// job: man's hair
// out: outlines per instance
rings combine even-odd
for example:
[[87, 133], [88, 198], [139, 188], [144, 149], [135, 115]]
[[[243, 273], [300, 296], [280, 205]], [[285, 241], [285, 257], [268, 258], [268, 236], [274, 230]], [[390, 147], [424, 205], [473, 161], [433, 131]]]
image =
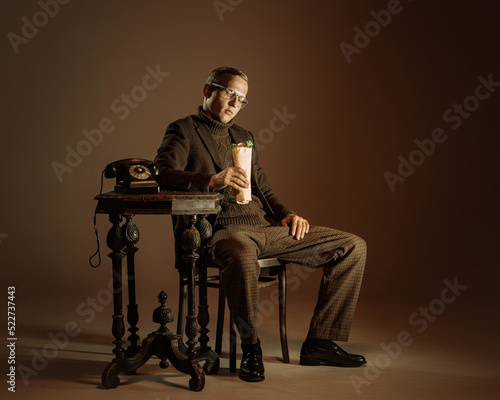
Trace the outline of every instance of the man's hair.
[[243, 79], [248, 83], [248, 77], [241, 71], [235, 68], [231, 67], [220, 67], [213, 70], [208, 77], [206, 81], [206, 84], [210, 85], [214, 83], [219, 85], [222, 80], [223, 74], [228, 73], [232, 75], [241, 77]]

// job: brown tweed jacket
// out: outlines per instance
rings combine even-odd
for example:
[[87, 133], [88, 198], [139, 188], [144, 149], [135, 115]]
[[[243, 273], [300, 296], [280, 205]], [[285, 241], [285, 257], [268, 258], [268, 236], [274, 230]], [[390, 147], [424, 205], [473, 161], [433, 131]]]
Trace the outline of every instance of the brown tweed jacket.
[[[158, 180], [162, 188], [169, 190], [194, 191], [204, 191], [209, 190], [208, 185], [212, 175], [222, 171], [223, 165], [211, 134], [206, 124], [195, 115], [191, 115], [173, 122], [168, 126], [162, 142], [158, 150], [155, 160], [159, 167], [160, 175]], [[295, 214], [275, 194], [269, 184], [266, 176], [259, 163], [257, 152], [255, 146], [252, 155], [252, 168], [251, 177], [252, 193], [259, 197], [268, 216], [278, 222], [289, 214]], [[251, 133], [237, 125], [233, 124], [229, 130], [230, 135], [235, 143], [245, 142], [251, 140], [255, 145], [255, 141]]]

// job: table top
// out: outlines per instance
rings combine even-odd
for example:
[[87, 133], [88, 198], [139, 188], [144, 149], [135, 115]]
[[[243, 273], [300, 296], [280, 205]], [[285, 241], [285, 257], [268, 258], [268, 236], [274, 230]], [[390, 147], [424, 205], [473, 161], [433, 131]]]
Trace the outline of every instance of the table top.
[[222, 195], [216, 192], [178, 191], [162, 191], [158, 193], [148, 194], [141, 194], [119, 193], [114, 191], [97, 195], [94, 199], [98, 200], [97, 213], [128, 215], [143, 214], [164, 214], [179, 215], [202, 214], [217, 214], [220, 210], [220, 202]]

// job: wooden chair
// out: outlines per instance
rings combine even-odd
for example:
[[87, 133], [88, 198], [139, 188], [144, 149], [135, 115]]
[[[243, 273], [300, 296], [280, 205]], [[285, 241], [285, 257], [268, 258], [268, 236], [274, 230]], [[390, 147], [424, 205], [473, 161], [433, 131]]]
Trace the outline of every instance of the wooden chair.
[[[259, 259], [259, 264], [261, 271], [258, 284], [259, 289], [268, 287], [278, 285], [279, 295], [279, 316], [280, 338], [283, 358], [283, 362], [290, 363], [287, 339], [286, 328], [286, 263], [275, 258]], [[216, 339], [215, 349], [216, 353], [221, 354], [225, 309], [225, 296], [220, 277], [220, 268], [216, 265], [207, 260], [207, 252], [205, 246], [200, 249], [200, 258], [199, 262], [206, 263], [208, 268], [216, 268], [219, 272], [215, 275], [209, 275], [207, 279], [207, 287], [217, 288], [219, 291]], [[177, 334], [183, 336], [185, 326], [186, 306], [188, 295], [187, 286], [187, 277], [183, 269], [181, 256], [183, 252], [177, 237], [176, 228], [177, 217], [173, 217], [176, 260], [175, 264], [179, 274], [179, 309], [177, 319]], [[236, 343], [237, 335], [235, 325], [231, 315], [230, 326], [230, 347], [229, 351], [230, 355], [230, 372], [236, 372]]]
[[[281, 349], [283, 356], [283, 362], [290, 363], [290, 357], [288, 351], [288, 341], [286, 331], [286, 263], [274, 258], [259, 259], [260, 273], [258, 287], [261, 289], [272, 286], [278, 285], [279, 295], [279, 302], [278, 306], [279, 312], [279, 322]], [[224, 327], [224, 319], [226, 308], [226, 297], [221, 282], [220, 276], [220, 268], [214, 264], [209, 263], [207, 268], [216, 268], [219, 272], [217, 275], [209, 275], [207, 279], [207, 286], [219, 290], [219, 302], [217, 310], [217, 329], [215, 339], [215, 352], [220, 355], [222, 351], [222, 342]], [[179, 313], [177, 319], [177, 333], [183, 336], [186, 311], [187, 293], [187, 283], [180, 273], [179, 292]], [[229, 370], [236, 373], [237, 332], [235, 323], [232, 316], [230, 313], [229, 334]]]
[[[259, 259], [260, 273], [258, 284], [259, 289], [268, 287], [278, 285], [279, 295], [279, 320], [280, 338], [283, 362], [290, 363], [287, 339], [286, 326], [286, 263], [275, 258]], [[209, 276], [207, 286], [218, 289], [219, 293], [215, 349], [216, 353], [221, 354], [224, 325], [224, 321], [226, 300], [219, 273], [218, 275]], [[236, 373], [237, 334], [235, 323], [230, 312], [229, 339], [230, 371]], [[214, 267], [220, 269], [215, 265], [209, 264], [209, 267]]]

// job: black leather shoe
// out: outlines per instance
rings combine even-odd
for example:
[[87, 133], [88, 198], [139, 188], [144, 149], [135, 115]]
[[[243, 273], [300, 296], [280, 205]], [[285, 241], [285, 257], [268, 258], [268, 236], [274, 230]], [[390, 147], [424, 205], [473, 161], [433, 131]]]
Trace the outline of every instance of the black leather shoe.
[[257, 382], [265, 380], [264, 371], [264, 367], [262, 359], [262, 351], [260, 345], [260, 341], [258, 341], [257, 344], [248, 345], [243, 343], [242, 346], [243, 354], [239, 372], [239, 378], [245, 381], [250, 382]]
[[342, 367], [359, 367], [366, 364], [366, 359], [362, 355], [352, 354], [348, 353], [335, 343], [331, 341], [319, 339], [307, 339], [302, 345], [300, 357], [300, 365], [326, 365]]

